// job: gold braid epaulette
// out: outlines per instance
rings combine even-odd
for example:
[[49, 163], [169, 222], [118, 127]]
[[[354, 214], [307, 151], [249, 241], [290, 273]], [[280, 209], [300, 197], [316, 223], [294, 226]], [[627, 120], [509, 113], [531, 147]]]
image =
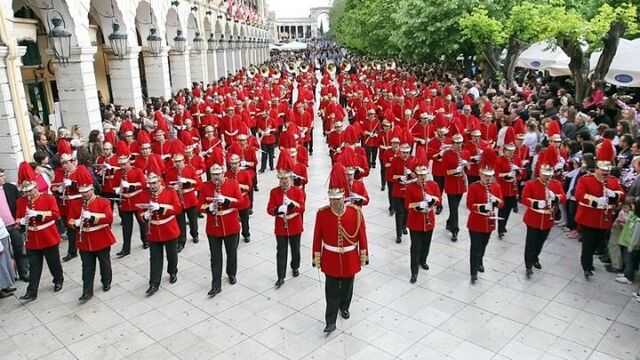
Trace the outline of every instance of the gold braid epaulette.
[[356, 242], [356, 236], [358, 235], [362, 220], [362, 214], [360, 208], [349, 203], [348, 207], [351, 207], [355, 209], [357, 213], [357, 221], [355, 230], [352, 235], [348, 233], [341, 224], [339, 224], [338, 229], [339, 235], [342, 235], [345, 240], [351, 245], [354, 245]]

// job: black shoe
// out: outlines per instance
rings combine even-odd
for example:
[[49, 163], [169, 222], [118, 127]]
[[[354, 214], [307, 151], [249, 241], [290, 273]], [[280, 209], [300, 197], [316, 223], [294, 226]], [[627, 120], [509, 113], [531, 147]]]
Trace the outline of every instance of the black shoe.
[[278, 289], [284, 284], [284, 279], [278, 279], [275, 284], [275, 288]]
[[252, 216], [254, 213], [253, 209], [249, 209], [248, 214], [250, 216]]
[[260, 169], [258, 173], [261, 174], [262, 174], [266, 171], [264, 169]]
[[532, 274], [533, 274], [533, 272], [531, 268], [527, 268], [526, 271], [526, 278], [529, 279], [530, 279]]
[[150, 285], [146, 292], [148, 298], [149, 297], [153, 295], [158, 291], [159, 287], [156, 285]]
[[228, 278], [230, 284], [233, 285], [237, 283], [237, 281], [236, 276], [229, 276], [229, 280]]
[[221, 291], [221, 289], [219, 288], [212, 288], [208, 293], [208, 295], [209, 297], [213, 297], [220, 293]]
[[0, 299], [10, 297], [14, 294], [11, 292], [7, 292], [3, 290], [0, 290]]
[[616, 274], [624, 272], [623, 271], [623, 269], [617, 269], [610, 265], [606, 265], [608, 266], [605, 266], [606, 271], [612, 273], [616, 273]]
[[350, 313], [348, 309], [341, 309], [340, 312], [341, 317], [346, 320], [350, 318]]
[[484, 273], [485, 271], [484, 267], [483, 265], [479, 265], [478, 268], [478, 272]]
[[246, 243], [249, 243], [250, 241], [250, 236], [246, 236], [248, 237], [244, 237], [243, 241]]
[[297, 269], [292, 269], [292, 276], [294, 277], [298, 277], [300, 274], [299, 270]]
[[29, 273], [27, 273], [19, 275], [19, 280], [25, 282], [29, 283], [28, 282], [30, 281], [30, 277]]
[[28, 302], [33, 301], [37, 299], [37, 295], [36, 294], [28, 293], [24, 293], [26, 294], [22, 296], [18, 299], [23, 301], [25, 302]]
[[111, 288], [111, 284], [105, 284], [107, 285], [103, 285], [102, 290], [103, 288], [103, 292], [108, 292]]
[[588, 279], [593, 276], [593, 272], [590, 270], [586, 270], [585, 272], [584, 270], [584, 275], [586, 280], [590, 280]]
[[127, 256], [130, 255], [130, 252], [127, 252], [121, 251], [116, 254], [117, 258], [122, 258]]
[[192, 242], [195, 244], [199, 243], [199, 241], [198, 237], [194, 237], [193, 239], [192, 237]]
[[184, 247], [184, 245], [178, 245], [176, 251], [178, 252], [176, 253], [181, 253], [183, 251]]
[[457, 240], [457, 233], [452, 233], [451, 241], [454, 242], [458, 241]]
[[498, 234], [499, 240], [503, 240], [504, 236], [504, 233], [501, 232]]
[[54, 283], [54, 292], [58, 292], [62, 290], [63, 287], [63, 283]]
[[518, 207], [517, 205], [513, 207], [513, 213], [517, 214], [518, 212], [519, 205]]
[[402, 235], [407, 235], [408, 234], [408, 230], [406, 229], [407, 228], [403, 229], [402, 233], [404, 234]]
[[477, 275], [471, 275], [471, 284], [475, 284], [475, 282], [476, 282], [478, 278]]
[[255, 191], [253, 192], [259, 192], [259, 189], [256, 185], [253, 190]]
[[4, 288], [6, 289], [1, 289], [1, 291], [7, 293], [11, 294], [15, 292], [18, 289], [14, 288]]
[[386, 191], [385, 190], [385, 186], [382, 186], [381, 189], [382, 192]]
[[90, 300], [93, 296], [93, 294], [91, 294], [83, 293], [81, 297], [77, 300], [81, 303], [85, 303]]
[[397, 237], [396, 239], [396, 243], [400, 244], [402, 240], [402, 238], [401, 237]]
[[417, 275], [413, 274], [412, 274], [410, 279], [410, 283], [413, 284], [417, 282]]
[[436, 209], [436, 215], [440, 215], [442, 213], [443, 209], [443, 207], [441, 206], [437, 206]]
[[335, 324], [329, 324], [325, 326], [324, 332], [328, 335], [337, 329]]
[[389, 212], [389, 216], [393, 216], [395, 213], [393, 209], [389, 209], [388, 212]]
[[148, 249], [149, 247], [149, 246], [148, 242], [144, 242], [146, 243], [143, 243], [143, 249]]
[[535, 262], [533, 265], [534, 268], [535, 266], [535, 268], [540, 270], [541, 268], [542, 270], [541, 264], [539, 262]]
[[62, 258], [63, 263], [64, 262], [67, 262], [77, 257], [77, 253], [76, 255], [68, 254], [66, 256]]
[[420, 265], [422, 268], [422, 269], [427, 270], [429, 270], [429, 268], [428, 264], [424, 263]]
[[170, 284], [173, 284], [177, 282], [178, 278], [177, 279], [177, 274], [170, 274], [170, 281], [169, 279]]

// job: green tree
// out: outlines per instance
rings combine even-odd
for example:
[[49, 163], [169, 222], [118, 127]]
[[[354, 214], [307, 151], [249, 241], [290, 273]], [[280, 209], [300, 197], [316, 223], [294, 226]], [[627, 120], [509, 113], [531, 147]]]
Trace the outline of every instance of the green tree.
[[337, 19], [337, 23], [335, 24], [336, 38], [341, 44], [349, 49], [361, 53], [381, 57], [391, 57], [397, 54], [397, 46], [390, 40], [390, 36], [396, 27], [394, 20], [390, 15], [396, 12], [397, 5], [397, 1], [393, 0], [346, 0], [344, 7], [344, 14]]

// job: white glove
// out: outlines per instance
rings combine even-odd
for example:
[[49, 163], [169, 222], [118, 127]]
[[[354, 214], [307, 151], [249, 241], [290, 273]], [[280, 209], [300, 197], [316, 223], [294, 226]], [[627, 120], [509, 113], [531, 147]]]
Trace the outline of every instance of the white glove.
[[128, 188], [130, 185], [127, 181], [123, 180], [121, 182], [121, 187], [124, 188]]
[[90, 212], [86, 210], [83, 210], [81, 216], [82, 219], [90, 219], [92, 216]]
[[79, 228], [81, 226], [82, 222], [82, 220], [80, 219], [76, 219], [74, 222], [74, 226]]
[[605, 194], [608, 198], [614, 198], [616, 197], [616, 193], [612, 190], [607, 188]]
[[65, 178], [63, 181], [64, 186], [67, 187], [71, 186], [72, 184], [72, 180], [70, 179]]
[[552, 201], [556, 199], [557, 197], [557, 196], [554, 192], [549, 190], [548, 193], [548, 198]]
[[292, 202], [289, 198], [285, 196], [283, 200], [283, 202], [285, 206], [289, 206]]
[[214, 197], [214, 201], [218, 203], [223, 203], [224, 201], [224, 200], [223, 196], [219, 195], [215, 195]]
[[407, 177], [403, 175], [403, 176], [400, 177], [399, 180], [400, 183], [403, 183], [407, 181]]
[[245, 160], [241, 160], [240, 165], [242, 167], [247, 167], [247, 162]]
[[431, 202], [433, 198], [432, 197], [431, 195], [427, 194], [424, 197], [424, 202], [429, 203]]
[[287, 212], [287, 206], [285, 205], [280, 205], [278, 208], [278, 213], [282, 213], [286, 214]]
[[511, 165], [511, 170], [514, 171], [516, 171], [520, 169], [521, 168], [514, 164]]
[[216, 213], [216, 206], [214, 202], [213, 202], [209, 204], [208, 208], [210, 212], [215, 213]]
[[547, 202], [544, 200], [538, 200], [538, 206], [542, 208], [546, 208], [547, 206]]
[[155, 202], [151, 202], [150, 204], [149, 202], [150, 208], [150, 210], [154, 211], [158, 211], [160, 209], [160, 205], [159, 204]]
[[463, 169], [462, 166], [458, 166], [455, 170], [455, 173], [460, 174], [458, 173], [462, 173]]
[[151, 218], [151, 213], [148, 211], [146, 211], [142, 214], [143, 218], [143, 219], [148, 220]]
[[178, 177], [177, 182], [178, 180], [178, 183], [182, 184], [187, 183], [187, 179], [183, 177]]
[[564, 164], [560, 162], [554, 166], [554, 170], [562, 170], [564, 168]]
[[606, 209], [608, 204], [608, 199], [605, 197], [601, 197], [597, 199], [598, 207], [598, 208], [602, 209]]
[[35, 210], [29, 209], [28, 209], [25, 216], [26, 218], [30, 218], [38, 216], [38, 214]]
[[28, 223], [29, 220], [26, 216], [20, 219], [20, 225], [26, 226]]
[[108, 163], [104, 163], [103, 165], [105, 170], [108, 170], [112, 168], [112, 166]]
[[419, 207], [423, 209], [427, 209], [429, 208], [428, 201], [422, 201], [419, 203]]
[[466, 167], [468, 164], [469, 163], [465, 160], [462, 160], [460, 165], [463, 167]]
[[118, 187], [114, 188], [115, 195], [116, 194], [120, 194], [121, 190], [120, 187]]

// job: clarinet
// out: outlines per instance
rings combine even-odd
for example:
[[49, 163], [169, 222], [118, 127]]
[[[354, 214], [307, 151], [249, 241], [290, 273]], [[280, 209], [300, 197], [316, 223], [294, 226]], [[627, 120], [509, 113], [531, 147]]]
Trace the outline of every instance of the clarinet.
[[67, 186], [64, 184], [64, 180], [68, 178], [69, 174], [69, 172], [65, 170], [63, 177], [62, 188], [63, 186], [62, 195], [62, 205], [65, 205], [66, 199]]
[[494, 207], [492, 199], [493, 195], [492, 195], [490, 187], [491, 187], [491, 183], [484, 185], [486, 193], [487, 200], [487, 204], [488, 212], [490, 213], [489, 218], [490, 220], [493, 216], [495, 222], [493, 225], [495, 230], [498, 228], [498, 222], [499, 218], [498, 213], [498, 209]]
[[[284, 215], [283, 213], [284, 228], [287, 229], [288, 229], [288, 224], [287, 211], [285, 211]], [[287, 198], [286, 191], [285, 189], [283, 196], [283, 201], [282, 205], [286, 205], [285, 200]]]
[[89, 200], [87, 199], [83, 199], [80, 216], [80, 223], [78, 233], [78, 242], [82, 242], [82, 235], [84, 227], [85, 220], [82, 215], [84, 211], [86, 211], [88, 207], [88, 204]]
[[606, 222], [610, 221], [609, 220], [609, 211], [608, 196], [607, 194], [609, 190], [606, 185], [606, 178], [602, 180], [603, 191], [603, 195], [607, 201], [607, 203], [605, 206], [604, 212], [604, 216], [603, 220]]
[[184, 196], [183, 185], [181, 181], [180, 180], [182, 177], [182, 169], [178, 169], [177, 190], [178, 195], [179, 195], [180, 202], [184, 207]]
[[[426, 226], [430, 226], [431, 225], [430, 216], [429, 218], [430, 209], [425, 208], [423, 211], [424, 211], [424, 217]], [[421, 181], [420, 186], [421, 190], [423, 194], [423, 201], [428, 204], [427, 200], [427, 196], [430, 196], [426, 191], [424, 187], [424, 183], [422, 182]]]
[[215, 210], [214, 214], [215, 224], [216, 227], [219, 226], [218, 213], [219, 208], [218, 210], [219, 205], [217, 199], [216, 201], [215, 196], [220, 194], [221, 190], [221, 183], [217, 182], [215, 184], [216, 188], [215, 190], [213, 203], [215, 204]]

